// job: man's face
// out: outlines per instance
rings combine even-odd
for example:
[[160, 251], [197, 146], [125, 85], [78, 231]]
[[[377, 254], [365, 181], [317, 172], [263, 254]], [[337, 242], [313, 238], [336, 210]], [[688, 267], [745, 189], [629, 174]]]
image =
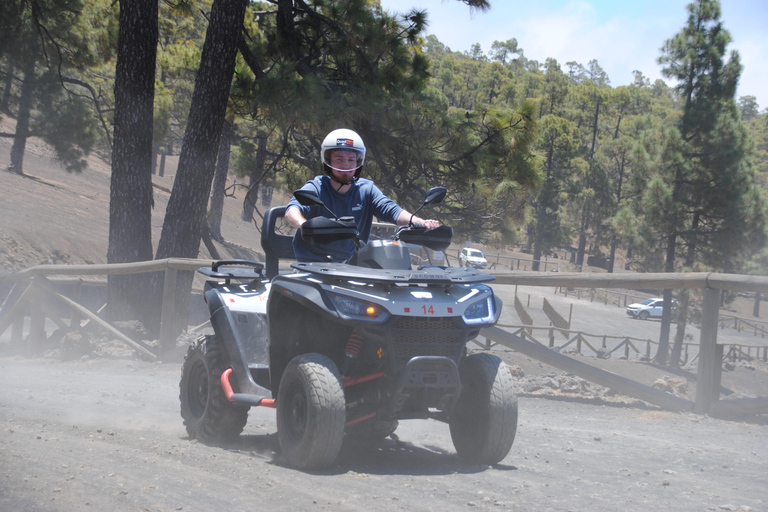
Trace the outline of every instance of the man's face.
[[335, 150], [331, 153], [330, 160], [330, 166], [335, 177], [344, 184], [351, 183], [353, 179], [358, 166], [357, 161], [357, 154], [354, 150]]

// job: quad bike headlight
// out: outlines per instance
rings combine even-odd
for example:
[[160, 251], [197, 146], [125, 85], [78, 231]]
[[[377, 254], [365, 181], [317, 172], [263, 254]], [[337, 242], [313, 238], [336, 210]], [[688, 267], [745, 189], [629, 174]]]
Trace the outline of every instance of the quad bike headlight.
[[351, 298], [347, 296], [331, 293], [329, 294], [340, 314], [356, 319], [377, 322], [383, 322], [388, 319], [389, 313], [382, 307], [376, 304]]
[[492, 321], [494, 312], [492, 300], [492, 296], [488, 296], [468, 306], [463, 315], [463, 318], [466, 324], [471, 325], [487, 323]]

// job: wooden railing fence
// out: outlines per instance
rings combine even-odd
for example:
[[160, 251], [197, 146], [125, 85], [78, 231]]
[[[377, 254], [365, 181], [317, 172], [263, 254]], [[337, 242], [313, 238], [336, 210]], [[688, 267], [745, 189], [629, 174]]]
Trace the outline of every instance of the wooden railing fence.
[[[520, 300], [515, 293], [514, 300], [514, 306], [517, 313], [522, 322], [527, 326], [532, 326], [533, 322], [532, 317], [528, 313]], [[529, 334], [532, 333], [531, 329], [528, 329]]]
[[[543, 300], [543, 310], [554, 326], [558, 328], [563, 336], [567, 338], [569, 335], [569, 331], [571, 319], [566, 320], [563, 316], [561, 316], [545, 297]], [[572, 305], [570, 311], [572, 314]]]
[[[176, 314], [176, 280], [179, 271], [192, 271], [212, 264], [211, 260], [171, 258], [167, 259], [132, 263], [85, 265], [39, 265], [0, 277], [0, 281], [15, 283], [0, 313], [0, 335], [12, 326], [12, 339], [20, 340], [24, 317], [21, 312], [30, 307], [30, 340], [40, 339], [46, 316], [62, 328], [71, 329], [79, 325], [83, 316], [98, 324], [124, 343], [130, 346], [148, 359], [156, 359], [173, 347], [176, 339], [174, 325]], [[164, 283], [161, 314], [160, 343], [159, 353], [126, 336], [109, 323], [74, 300], [56, 291], [55, 284], [71, 284], [75, 286], [75, 298], [79, 293], [80, 287], [88, 282], [79, 278], [60, 279], [52, 276], [101, 276], [135, 274], [148, 272], [164, 272]], [[73, 311], [68, 325], [48, 304], [47, 297], [58, 299], [69, 306]]]
[[[658, 395], [659, 391], [631, 385], [618, 377], [562, 355], [557, 351], [496, 326], [482, 330], [481, 335], [494, 342], [505, 345], [600, 384], [604, 383], [620, 392], [625, 388], [630, 395], [673, 409], [692, 409], [698, 413], [730, 411], [768, 413], [768, 398], [719, 401], [720, 365], [723, 357], [733, 354], [734, 348], [724, 354], [724, 346], [717, 344], [720, 296], [721, 290], [768, 293], [768, 277], [709, 273], [607, 274], [589, 274], [492, 272], [498, 285], [509, 285], [581, 288], [670, 289], [690, 288], [703, 290], [702, 317], [698, 354], [696, 397], [693, 404], [677, 397]], [[211, 260], [169, 259], [134, 263], [95, 265], [40, 265], [0, 277], [0, 281], [15, 283], [14, 289], [0, 312], [0, 335], [11, 325], [18, 335], [19, 315], [27, 305], [31, 307], [30, 334], [44, 329], [45, 317], [50, 318], [61, 327], [71, 328], [85, 317], [101, 325], [148, 357], [157, 358], [158, 354], [135, 342], [75, 300], [58, 293], [52, 285], [53, 276], [97, 276], [163, 271], [165, 275], [161, 317], [160, 353], [175, 343], [176, 278], [179, 271], [192, 271], [200, 267], [211, 265]], [[69, 325], [48, 305], [45, 298], [51, 295], [75, 310]], [[578, 351], [585, 344], [593, 351], [595, 347], [580, 333], [558, 348], [574, 345]], [[639, 351], [633, 340], [625, 338], [620, 345], [626, 351]], [[550, 328], [550, 339], [554, 339], [554, 325]], [[646, 354], [650, 356], [650, 345], [646, 344]], [[526, 325], [530, 335], [534, 327]]]
[[[621, 309], [634, 302], [639, 302], [652, 296], [648, 294], [641, 295], [624, 291], [617, 291], [601, 289], [557, 287], [555, 293], [561, 293], [565, 296], [574, 296], [579, 299], [589, 297], [591, 302], [597, 301], [606, 304], [614, 304]], [[759, 336], [764, 339], [768, 334], [768, 322], [755, 318], [746, 318], [731, 314], [725, 314], [721, 313], [719, 319], [720, 328], [731, 327], [739, 332], [752, 332], [755, 337]], [[695, 308], [699, 309], [698, 303], [692, 300], [689, 303], [689, 309]]]
[[[735, 411], [768, 413], [768, 398], [719, 401], [720, 376], [723, 346], [717, 344], [720, 297], [721, 291], [726, 290], [741, 292], [768, 292], [768, 277], [731, 274], [706, 273], [593, 274], [589, 273], [530, 273], [494, 272], [495, 283], [505, 285], [579, 288], [666, 289], [701, 289], [703, 296], [697, 371], [696, 395], [693, 411], [699, 413], [730, 410]], [[540, 346], [507, 333], [500, 335], [500, 327], [482, 330], [483, 335], [495, 341], [501, 340], [518, 350], [544, 357], [533, 345]]]

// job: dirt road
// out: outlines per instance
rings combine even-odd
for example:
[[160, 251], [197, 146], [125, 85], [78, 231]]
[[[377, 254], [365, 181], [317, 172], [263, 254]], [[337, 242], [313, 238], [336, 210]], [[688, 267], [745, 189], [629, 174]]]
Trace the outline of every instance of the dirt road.
[[178, 412], [178, 363], [146, 363], [127, 358], [103, 358], [72, 362], [8, 357], [0, 359], [0, 497], [0, 511], [181, 511], [324, 510], [487, 510], [564, 511], [620, 510], [625, 511], [768, 510], [768, 426], [641, 409], [586, 405], [535, 398], [520, 398], [520, 421], [516, 441], [508, 457], [497, 467], [465, 465], [455, 454], [446, 425], [427, 421], [404, 421], [398, 430], [399, 442], [390, 439], [374, 444], [345, 443], [338, 461], [330, 471], [317, 474], [302, 473], [283, 466], [276, 445], [274, 410], [252, 409], [247, 427], [236, 446], [210, 447], [188, 440]]

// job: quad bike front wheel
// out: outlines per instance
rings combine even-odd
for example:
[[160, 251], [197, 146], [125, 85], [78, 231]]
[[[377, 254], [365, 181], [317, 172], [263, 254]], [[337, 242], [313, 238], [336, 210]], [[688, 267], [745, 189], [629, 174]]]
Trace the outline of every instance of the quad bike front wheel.
[[200, 338], [195, 344], [190, 346], [182, 367], [182, 375], [180, 383], [180, 391], [181, 413], [187, 432], [191, 438], [207, 443], [215, 444], [231, 441], [241, 433], [247, 421], [248, 407], [234, 405], [227, 399], [220, 382], [221, 374], [227, 367], [215, 336], [208, 335]]
[[328, 357], [315, 353], [298, 355], [291, 360], [285, 369], [280, 382], [277, 403], [277, 417], [278, 439], [283, 455], [290, 466], [300, 469], [320, 469], [333, 463], [339, 453], [344, 435], [346, 416], [346, 405], [341, 377], [334, 363]]
[[472, 463], [492, 465], [498, 463], [509, 453], [516, 433], [518, 412], [517, 407], [517, 398], [514, 392], [512, 375], [507, 365], [498, 357], [487, 353], [480, 353], [466, 356], [461, 363], [459, 370], [462, 387], [460, 397], [449, 420], [450, 431], [454, 446], [462, 459]]

